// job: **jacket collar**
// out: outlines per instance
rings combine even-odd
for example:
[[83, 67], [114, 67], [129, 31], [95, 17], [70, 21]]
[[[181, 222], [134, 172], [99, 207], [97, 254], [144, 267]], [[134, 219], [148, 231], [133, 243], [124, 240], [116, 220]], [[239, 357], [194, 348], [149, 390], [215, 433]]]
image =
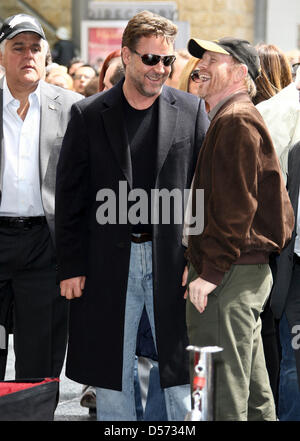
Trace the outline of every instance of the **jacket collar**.
[[244, 92], [237, 92], [230, 95], [219, 102], [209, 113], [209, 119], [211, 120], [222, 110], [229, 106], [234, 102], [248, 101], [249, 103], [253, 103], [252, 102], [247, 92], [246, 91]]

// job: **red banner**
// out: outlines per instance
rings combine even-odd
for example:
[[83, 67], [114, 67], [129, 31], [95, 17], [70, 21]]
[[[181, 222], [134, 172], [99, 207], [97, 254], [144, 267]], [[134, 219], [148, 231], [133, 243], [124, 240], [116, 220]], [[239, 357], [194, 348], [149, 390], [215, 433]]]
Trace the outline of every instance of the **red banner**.
[[100, 57], [105, 59], [108, 54], [117, 49], [121, 49], [121, 43], [124, 27], [120, 27], [114, 26], [115, 27], [92, 28], [92, 27], [88, 29], [88, 60], [91, 65], [96, 64], [96, 60]]

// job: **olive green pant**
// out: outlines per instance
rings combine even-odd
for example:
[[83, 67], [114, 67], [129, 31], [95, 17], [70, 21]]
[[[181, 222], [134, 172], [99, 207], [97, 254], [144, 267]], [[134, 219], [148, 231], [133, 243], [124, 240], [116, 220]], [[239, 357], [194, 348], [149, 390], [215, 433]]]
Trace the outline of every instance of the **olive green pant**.
[[[275, 406], [265, 363], [261, 334], [261, 324], [260, 315], [269, 295], [272, 284], [272, 277], [269, 265], [265, 264], [257, 264], [255, 265], [233, 265], [228, 273], [226, 273], [220, 285], [208, 295], [207, 305], [203, 313], [199, 313], [188, 297], [186, 316], [189, 341], [191, 345], [202, 346], [221, 346], [224, 350], [213, 356], [214, 362], [214, 421], [251, 421], [276, 420]], [[190, 264], [188, 278], [188, 284], [199, 276]], [[194, 367], [193, 356], [191, 356], [190, 374], [193, 379]]]

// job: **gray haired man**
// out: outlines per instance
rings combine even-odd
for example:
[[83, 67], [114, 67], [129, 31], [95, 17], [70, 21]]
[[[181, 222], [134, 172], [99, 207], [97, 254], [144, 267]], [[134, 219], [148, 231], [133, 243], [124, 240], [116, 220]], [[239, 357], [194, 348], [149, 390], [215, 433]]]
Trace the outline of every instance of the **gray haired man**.
[[[25, 14], [19, 14], [5, 19], [0, 31], [0, 63], [5, 69], [5, 75], [0, 82], [0, 281], [0, 318], [5, 304], [13, 303], [13, 323], [14, 345], [16, 360], [16, 378], [33, 378], [59, 376], [62, 368], [65, 351], [67, 334], [67, 305], [64, 299], [60, 297], [56, 279], [56, 262], [54, 242], [54, 198], [56, 167], [63, 138], [69, 118], [70, 106], [82, 96], [43, 82], [46, 55], [48, 48], [44, 32], [39, 22], [32, 16]], [[7, 338], [2, 336], [5, 347]]]

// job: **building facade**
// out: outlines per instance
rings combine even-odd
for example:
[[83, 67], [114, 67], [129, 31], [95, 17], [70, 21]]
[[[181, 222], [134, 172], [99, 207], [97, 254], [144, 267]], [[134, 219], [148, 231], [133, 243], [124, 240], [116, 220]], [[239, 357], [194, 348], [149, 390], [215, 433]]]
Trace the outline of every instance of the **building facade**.
[[[276, 44], [286, 52], [300, 47], [300, 0], [289, 0], [283, 4], [281, 0], [180, 0], [168, 1], [160, 0], [160, 3], [175, 4], [173, 20], [188, 24], [189, 37], [199, 37], [205, 39], [215, 39], [224, 36], [233, 36], [246, 39], [253, 43], [264, 42]], [[55, 32], [58, 27], [63, 26], [67, 27], [72, 33], [74, 41], [80, 50], [82, 45], [81, 26], [82, 20], [87, 20], [87, 11], [90, 3], [109, 3], [105, 0], [6, 0], [0, 2], [0, 21], [10, 15], [21, 12], [31, 13], [37, 16], [43, 25], [51, 46], [56, 40]], [[130, 7], [134, 2], [126, 0], [118, 0], [119, 4]], [[142, 9], [144, 4], [149, 5], [149, 0], [139, 0], [139, 4]], [[115, 0], [111, 0], [111, 5], [116, 4]]]

